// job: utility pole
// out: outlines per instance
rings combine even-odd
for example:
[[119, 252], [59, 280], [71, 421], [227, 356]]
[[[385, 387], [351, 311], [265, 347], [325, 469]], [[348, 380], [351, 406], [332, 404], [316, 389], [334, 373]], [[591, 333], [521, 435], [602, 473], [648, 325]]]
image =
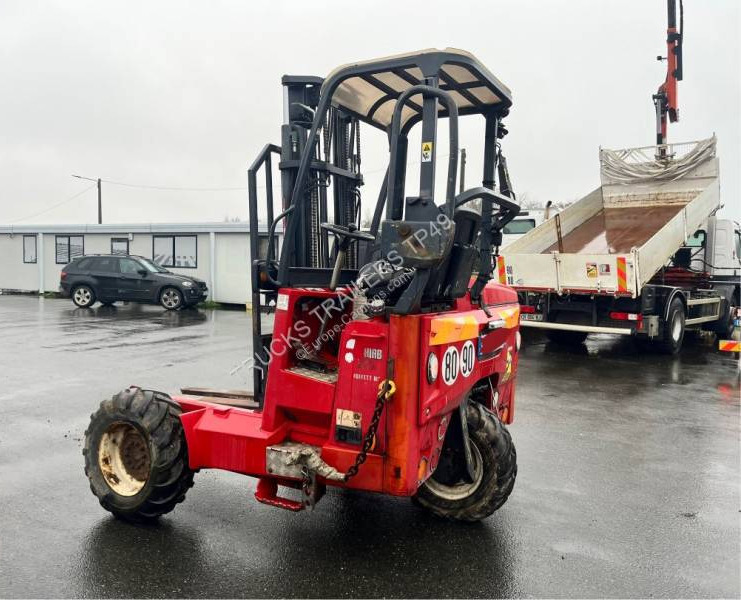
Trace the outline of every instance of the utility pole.
[[97, 180], [98, 208], [98, 224], [102, 224], [102, 195], [101, 180], [99, 177]]
[[98, 212], [97, 224], [102, 224], [102, 181], [100, 177], [96, 179], [73, 174], [72, 176], [76, 178], [95, 182], [97, 186]]

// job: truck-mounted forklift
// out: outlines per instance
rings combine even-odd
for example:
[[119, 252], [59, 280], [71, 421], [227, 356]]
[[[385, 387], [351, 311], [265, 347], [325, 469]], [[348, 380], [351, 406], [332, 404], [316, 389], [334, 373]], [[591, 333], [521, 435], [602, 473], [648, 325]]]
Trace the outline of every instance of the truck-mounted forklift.
[[[519, 346], [519, 305], [515, 291], [490, 279], [503, 228], [518, 212], [499, 144], [507, 131], [502, 122], [512, 104], [510, 91], [468, 52], [450, 49], [427, 50], [339, 67], [326, 77], [283, 76], [284, 114], [280, 146], [267, 144], [249, 170], [254, 392], [250, 395], [189, 388], [174, 396], [133, 386], [101, 403], [84, 437], [85, 471], [102, 506], [119, 517], [137, 521], [153, 519], [172, 510], [184, 498], [198, 469], [217, 468], [257, 477], [256, 500], [295, 512], [315, 505], [328, 485], [409, 497], [439, 516], [470, 521], [483, 519], [503, 505], [513, 489], [517, 469], [515, 449], [506, 427], [514, 418], [514, 388]], [[386, 133], [391, 157], [368, 231], [361, 230], [360, 123]], [[456, 193], [459, 115], [479, 119], [483, 126], [483, 185]], [[409, 133], [417, 124], [421, 130], [419, 190], [406, 196]], [[449, 126], [446, 189], [435, 192], [438, 120], [447, 118]], [[281, 211], [273, 214], [272, 155], [280, 155]], [[264, 331], [264, 311], [275, 311], [272, 332]], [[265, 192], [260, 196], [257, 182], [260, 171], [265, 173]], [[260, 219], [267, 222], [268, 236], [257, 226]]]

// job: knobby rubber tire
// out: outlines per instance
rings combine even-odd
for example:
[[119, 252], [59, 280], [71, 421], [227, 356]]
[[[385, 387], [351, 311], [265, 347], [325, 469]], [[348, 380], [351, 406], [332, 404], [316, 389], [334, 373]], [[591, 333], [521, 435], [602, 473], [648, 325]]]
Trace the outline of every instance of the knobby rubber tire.
[[467, 409], [467, 420], [470, 442], [476, 445], [483, 462], [483, 475], [480, 485], [467, 497], [453, 500], [444, 498], [436, 494], [424, 483], [412, 499], [416, 504], [425, 508], [438, 516], [453, 520], [474, 522], [488, 517], [505, 503], [513, 489], [517, 473], [516, 451], [509, 432], [496, 416], [479, 403], [469, 402]]
[[[85, 473], [89, 479], [91, 490], [105, 510], [122, 519], [139, 522], [151, 521], [173, 510], [177, 504], [184, 500], [187, 490], [193, 486], [194, 473], [188, 466], [187, 446], [180, 418], [181, 408], [166, 394], [132, 387], [115, 395], [109, 400], [103, 401], [97, 411], [91, 415], [90, 425], [86, 431], [83, 452], [85, 460]], [[99, 448], [102, 436], [113, 424], [125, 424], [134, 427], [146, 440], [149, 451], [149, 476], [143, 488], [135, 495], [125, 496], [118, 494], [108, 485], [99, 465]]]

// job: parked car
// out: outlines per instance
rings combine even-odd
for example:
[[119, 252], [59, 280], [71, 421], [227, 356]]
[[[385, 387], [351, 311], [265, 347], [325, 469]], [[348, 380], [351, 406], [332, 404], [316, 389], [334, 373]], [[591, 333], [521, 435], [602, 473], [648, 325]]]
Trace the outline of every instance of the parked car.
[[207, 297], [208, 289], [205, 282], [197, 278], [173, 273], [143, 257], [137, 256], [95, 255], [76, 258], [61, 270], [60, 292], [71, 299], [79, 307], [88, 308], [98, 301], [105, 305], [120, 301], [160, 304], [166, 309], [173, 310], [196, 304]]

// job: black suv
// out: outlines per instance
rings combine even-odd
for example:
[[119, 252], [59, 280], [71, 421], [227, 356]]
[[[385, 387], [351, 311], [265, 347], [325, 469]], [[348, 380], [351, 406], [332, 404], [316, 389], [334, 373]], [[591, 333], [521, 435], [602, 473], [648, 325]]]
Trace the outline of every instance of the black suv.
[[84, 308], [91, 307], [97, 300], [106, 305], [121, 301], [161, 304], [165, 309], [174, 310], [198, 303], [206, 298], [208, 290], [206, 283], [199, 279], [173, 273], [145, 258], [138, 256], [96, 255], [76, 258], [61, 270], [60, 291], [65, 296], [70, 296], [76, 306]]

